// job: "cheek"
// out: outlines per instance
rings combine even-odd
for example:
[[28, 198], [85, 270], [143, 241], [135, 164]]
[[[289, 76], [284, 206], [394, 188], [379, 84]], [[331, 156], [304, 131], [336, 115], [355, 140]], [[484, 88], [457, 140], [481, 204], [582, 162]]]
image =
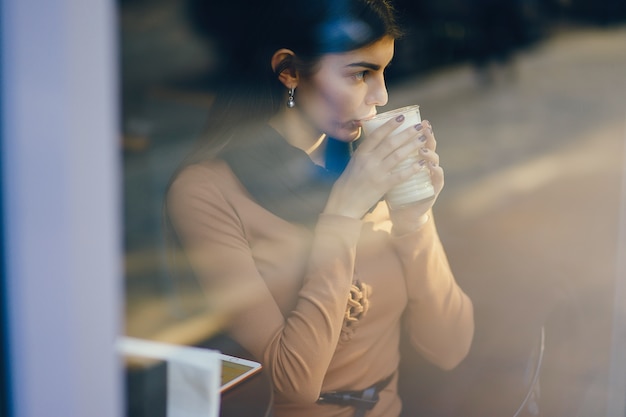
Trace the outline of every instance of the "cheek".
[[346, 118], [350, 119], [354, 117], [355, 110], [359, 108], [359, 104], [360, 102], [358, 92], [353, 88], [347, 87], [344, 85], [337, 85], [320, 91], [321, 97], [326, 104], [330, 113], [336, 118], [346, 121]]

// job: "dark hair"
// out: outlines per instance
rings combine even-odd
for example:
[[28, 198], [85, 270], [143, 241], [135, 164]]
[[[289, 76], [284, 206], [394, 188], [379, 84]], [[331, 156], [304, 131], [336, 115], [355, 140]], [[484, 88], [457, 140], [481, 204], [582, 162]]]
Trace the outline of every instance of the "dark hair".
[[[262, 2], [257, 0], [223, 0], [216, 4], [211, 0], [188, 0], [189, 12], [193, 28], [216, 44], [220, 63], [215, 92], [216, 96], [213, 105], [202, 147], [218, 148], [232, 137], [241, 127], [251, 123], [266, 122], [278, 111], [285, 97], [286, 90], [277, 77], [281, 70], [296, 69], [304, 76], [314, 73], [320, 57], [328, 53], [346, 52], [366, 46], [386, 36], [397, 38], [402, 34], [396, 22], [392, 5], [386, 0], [267, 0]], [[280, 48], [288, 48], [296, 54], [295, 59], [284, 61], [275, 73], [270, 64], [272, 55]], [[203, 155], [195, 155], [194, 160], [203, 159]]]

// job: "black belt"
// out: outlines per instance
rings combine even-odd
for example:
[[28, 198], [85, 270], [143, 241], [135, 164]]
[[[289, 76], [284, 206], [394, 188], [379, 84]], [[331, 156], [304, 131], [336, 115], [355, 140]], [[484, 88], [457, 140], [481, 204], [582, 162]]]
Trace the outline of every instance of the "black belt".
[[378, 394], [390, 383], [394, 376], [392, 373], [390, 376], [363, 390], [357, 391], [337, 391], [322, 393], [317, 402], [319, 404], [331, 404], [349, 406], [355, 407], [355, 412], [354, 417], [363, 417], [367, 411], [372, 409], [377, 403], [379, 399]]

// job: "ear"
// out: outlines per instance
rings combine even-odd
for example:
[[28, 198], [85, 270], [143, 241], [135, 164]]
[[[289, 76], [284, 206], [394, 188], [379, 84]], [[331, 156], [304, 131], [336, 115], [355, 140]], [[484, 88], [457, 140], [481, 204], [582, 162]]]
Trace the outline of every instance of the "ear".
[[271, 61], [272, 69], [277, 76], [279, 80], [287, 88], [294, 88], [297, 86], [299, 77], [294, 65], [295, 53], [288, 49], [283, 48], [276, 51], [273, 55]]

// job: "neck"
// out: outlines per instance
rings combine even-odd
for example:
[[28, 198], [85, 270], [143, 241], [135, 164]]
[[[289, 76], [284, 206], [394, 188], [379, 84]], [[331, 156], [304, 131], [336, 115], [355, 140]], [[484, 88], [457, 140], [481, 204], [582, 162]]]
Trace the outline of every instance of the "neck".
[[307, 153], [313, 162], [321, 166], [325, 166], [324, 152], [326, 145], [326, 135], [314, 129], [297, 108], [282, 110], [269, 120], [269, 124], [283, 136], [289, 144], [302, 150]]

